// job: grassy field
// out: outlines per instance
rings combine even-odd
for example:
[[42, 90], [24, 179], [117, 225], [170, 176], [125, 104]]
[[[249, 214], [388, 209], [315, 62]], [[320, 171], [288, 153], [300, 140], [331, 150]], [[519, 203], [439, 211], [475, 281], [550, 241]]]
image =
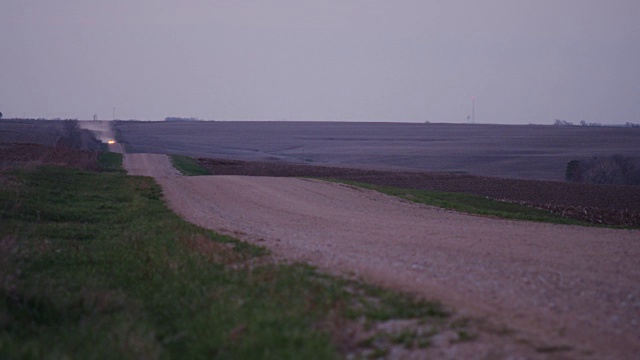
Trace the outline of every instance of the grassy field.
[[[441, 331], [455, 329], [463, 341], [472, 330], [452, 325], [453, 319], [440, 305], [352, 281], [324, 275], [305, 265], [273, 263], [266, 254], [266, 250], [189, 224], [167, 209], [161, 197], [161, 190], [151, 178], [126, 176], [120, 169], [120, 154], [105, 154], [100, 157], [102, 173], [57, 167], [43, 167], [0, 173], [0, 351], [0, 358], [99, 358], [103, 359], [176, 358], [282, 359], [287, 358], [328, 359], [349, 355], [383, 355], [392, 347], [429, 348], [431, 337]], [[421, 330], [406, 328], [396, 335], [378, 325], [398, 319], [415, 319]]]

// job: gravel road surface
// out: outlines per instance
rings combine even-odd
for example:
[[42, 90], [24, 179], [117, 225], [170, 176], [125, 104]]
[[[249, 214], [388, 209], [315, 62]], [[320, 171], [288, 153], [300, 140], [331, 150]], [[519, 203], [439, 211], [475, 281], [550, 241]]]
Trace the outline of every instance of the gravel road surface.
[[183, 177], [179, 175], [165, 155], [143, 154], [125, 154], [124, 166], [131, 175], [152, 176], [158, 181], [171, 208], [193, 223], [266, 246], [277, 256], [307, 262], [329, 271], [355, 275], [371, 282], [416, 293], [441, 301], [458, 312], [506, 326], [535, 346], [567, 347], [568, 351], [548, 353], [552, 358], [610, 358], [637, 359], [640, 352], [640, 232], [513, 221], [461, 214], [407, 202], [374, 192], [321, 181], [291, 178], [228, 176]]

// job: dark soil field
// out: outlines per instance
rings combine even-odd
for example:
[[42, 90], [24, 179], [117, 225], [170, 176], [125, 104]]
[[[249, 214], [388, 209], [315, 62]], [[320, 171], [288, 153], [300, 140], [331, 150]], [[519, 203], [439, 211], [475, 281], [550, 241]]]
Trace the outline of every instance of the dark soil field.
[[336, 167], [289, 164], [281, 163], [199, 158], [199, 162], [215, 175], [238, 175], [284, 177], [311, 177], [328, 178], [360, 182], [378, 185], [414, 189], [467, 193], [504, 201], [515, 202], [534, 207], [543, 208], [567, 217], [603, 224], [640, 226], [640, 186], [599, 185], [546, 181], [494, 178], [462, 174], [370, 170]]
[[0, 120], [0, 143], [30, 143], [51, 146], [55, 146], [61, 137], [63, 130], [61, 123], [53, 121], [25, 120]]
[[196, 157], [324, 165], [390, 170], [445, 172], [507, 178], [563, 181], [567, 163], [571, 160], [618, 154], [636, 158], [640, 157], [640, 128], [607, 127], [527, 126], [447, 124], [328, 122], [118, 122], [115, 127], [118, 140], [126, 144], [127, 152], [176, 154]]
[[[65, 135], [63, 121], [59, 120], [43, 120], [21, 119], [7, 119], [5, 120], [0, 120], [0, 144], [5, 143], [39, 144], [39, 145], [52, 146], [60, 145]], [[100, 144], [89, 130], [80, 130], [81, 146], [82, 150], [100, 150]]]
[[64, 147], [54, 147], [32, 144], [0, 143], [0, 171], [18, 166], [23, 167], [27, 166], [52, 165], [71, 167], [89, 170], [98, 170], [98, 153], [94, 151], [84, 151], [72, 149]]

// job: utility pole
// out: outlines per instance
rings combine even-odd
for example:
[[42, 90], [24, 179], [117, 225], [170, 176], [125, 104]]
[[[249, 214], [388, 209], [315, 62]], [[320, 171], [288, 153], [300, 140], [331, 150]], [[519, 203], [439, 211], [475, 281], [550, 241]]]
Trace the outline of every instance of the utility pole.
[[113, 107], [112, 118], [112, 120], [115, 120], [115, 107]]
[[471, 121], [472, 119], [472, 124], [475, 124], [475, 101], [476, 97], [474, 96], [472, 96], [472, 116]]

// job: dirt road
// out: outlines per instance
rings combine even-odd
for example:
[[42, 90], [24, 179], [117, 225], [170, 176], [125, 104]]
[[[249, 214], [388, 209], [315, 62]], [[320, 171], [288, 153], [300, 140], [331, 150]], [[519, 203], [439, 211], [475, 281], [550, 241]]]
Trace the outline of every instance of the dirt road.
[[571, 358], [612, 358], [637, 359], [640, 352], [640, 232], [510, 221], [460, 214], [406, 202], [378, 193], [326, 182], [289, 178], [226, 176], [181, 177], [171, 166], [165, 155], [126, 154], [124, 165], [131, 175], [154, 176], [163, 188], [165, 197], [172, 208], [191, 222], [267, 246], [276, 254], [287, 258], [305, 261], [328, 270], [357, 275], [369, 281], [399, 289], [411, 291], [453, 306], [457, 311], [507, 326], [532, 343], [572, 349], [552, 355]]
[[99, 140], [103, 143], [108, 144], [108, 148], [110, 152], [124, 153], [124, 145], [116, 142], [109, 144], [108, 143], [115, 140], [115, 134], [112, 128], [112, 121], [80, 121], [79, 124], [82, 129], [88, 130], [92, 132], [95, 138]]
[[83, 129], [91, 131], [97, 139], [106, 144], [109, 140], [115, 140], [115, 135], [112, 129], [110, 121], [80, 121], [79, 126]]

